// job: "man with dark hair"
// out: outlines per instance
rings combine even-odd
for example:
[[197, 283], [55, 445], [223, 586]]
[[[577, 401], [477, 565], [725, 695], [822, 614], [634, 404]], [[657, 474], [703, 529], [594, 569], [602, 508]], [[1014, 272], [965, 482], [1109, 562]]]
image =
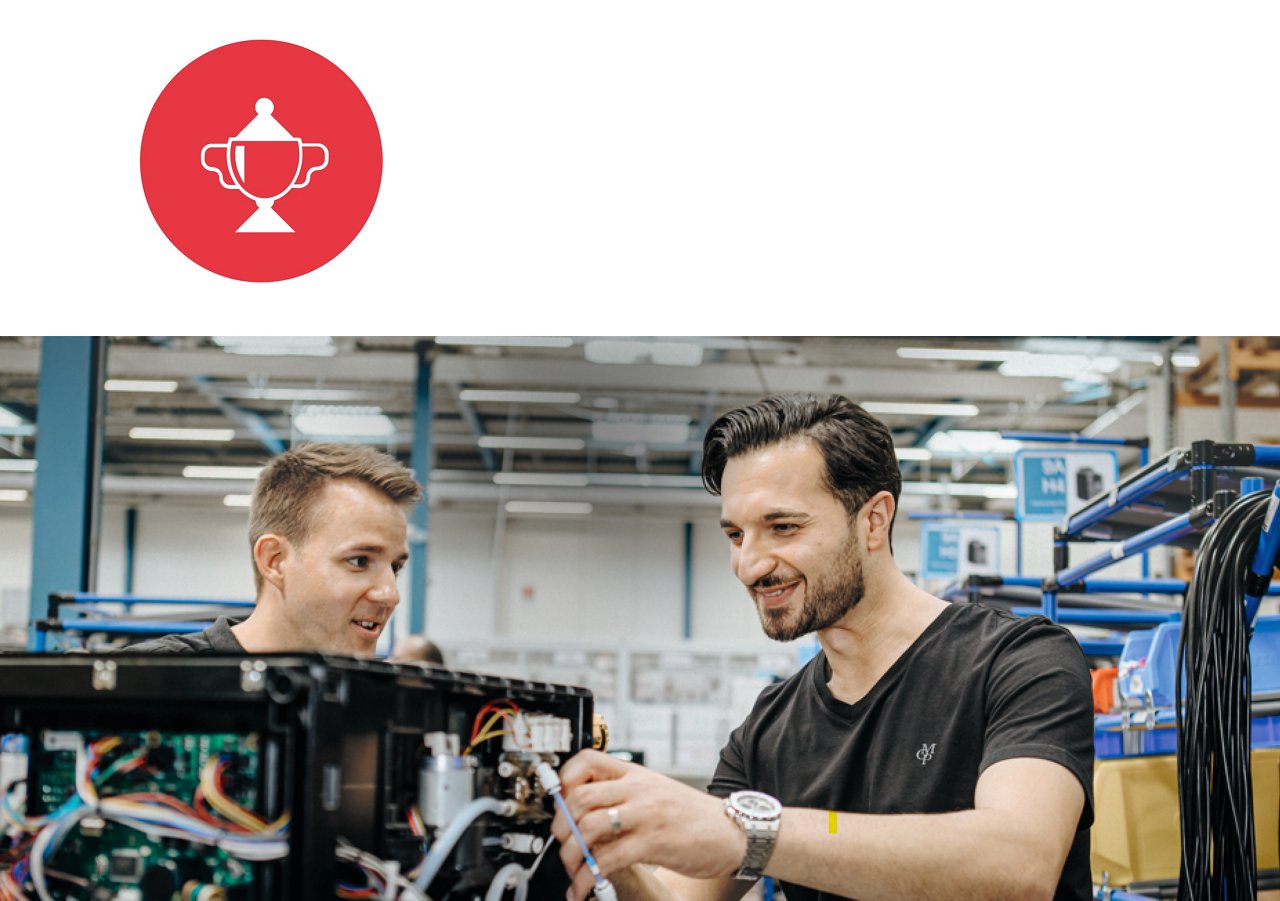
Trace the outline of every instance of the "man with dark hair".
[[258, 476], [251, 506], [249, 536], [257, 602], [250, 616], [239, 622], [222, 617], [201, 633], [168, 635], [131, 646], [129, 650], [178, 653], [304, 651], [370, 655], [400, 599], [396, 578], [408, 557], [406, 511], [421, 498], [422, 490], [410, 471], [391, 456], [362, 445], [319, 443], [298, 446], [272, 459]]
[[436, 643], [419, 634], [411, 634], [399, 640], [396, 644], [389, 658], [390, 662], [401, 663], [424, 663], [439, 666], [445, 666], [444, 654]]
[[[722, 528], [730, 544], [731, 566], [754, 602], [766, 634], [783, 641], [815, 631], [823, 651], [789, 680], [763, 690], [748, 718], [731, 734], [707, 793], [595, 752], [581, 751], [560, 771], [570, 808], [601, 870], [625, 899], [737, 899], [764, 873], [782, 881], [788, 899], [1090, 899], [1088, 848], [1093, 747], [1090, 679], [1083, 654], [1069, 632], [1041, 618], [1018, 619], [984, 606], [945, 603], [914, 586], [896, 567], [889, 544], [901, 483], [891, 436], [884, 426], [847, 398], [795, 395], [770, 398], [719, 418], [705, 437], [703, 475], [708, 490], [722, 497]], [[571, 901], [588, 896], [594, 880], [562, 814], [552, 824], [573, 882]]]

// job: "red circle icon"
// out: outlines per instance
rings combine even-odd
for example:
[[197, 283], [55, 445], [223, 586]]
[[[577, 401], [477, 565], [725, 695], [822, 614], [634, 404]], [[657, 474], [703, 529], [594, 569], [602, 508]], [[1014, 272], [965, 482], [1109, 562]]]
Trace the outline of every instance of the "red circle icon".
[[380, 185], [382, 166], [381, 140], [372, 111], [356, 85], [335, 64], [306, 48], [278, 41], [258, 40], [229, 44], [202, 55], [179, 72], [160, 93], [147, 120], [141, 144], [141, 177], [147, 202], [161, 230], [180, 251], [200, 266], [231, 279], [260, 282], [284, 280], [310, 272], [337, 256], [356, 237], [372, 211]]

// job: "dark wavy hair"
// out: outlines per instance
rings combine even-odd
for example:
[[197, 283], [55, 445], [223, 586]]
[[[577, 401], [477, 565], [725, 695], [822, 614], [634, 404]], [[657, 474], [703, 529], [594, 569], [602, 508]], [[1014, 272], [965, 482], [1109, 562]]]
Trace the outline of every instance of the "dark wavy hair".
[[821, 396], [807, 393], [776, 395], [724, 414], [712, 424], [704, 439], [701, 473], [704, 486], [712, 495], [720, 495], [723, 471], [730, 458], [794, 438], [805, 438], [817, 445], [825, 460], [824, 486], [841, 501], [851, 517], [872, 497], [880, 491], [890, 491], [896, 506], [901, 490], [901, 476], [891, 434], [884, 424], [842, 395]]

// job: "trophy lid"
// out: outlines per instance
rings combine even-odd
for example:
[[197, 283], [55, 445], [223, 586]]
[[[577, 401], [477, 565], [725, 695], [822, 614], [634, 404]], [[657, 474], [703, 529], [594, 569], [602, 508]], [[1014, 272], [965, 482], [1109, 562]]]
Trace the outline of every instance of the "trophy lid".
[[241, 131], [233, 140], [255, 141], [295, 140], [294, 138], [272, 115], [274, 108], [273, 101], [268, 98], [260, 98], [255, 105], [256, 116]]

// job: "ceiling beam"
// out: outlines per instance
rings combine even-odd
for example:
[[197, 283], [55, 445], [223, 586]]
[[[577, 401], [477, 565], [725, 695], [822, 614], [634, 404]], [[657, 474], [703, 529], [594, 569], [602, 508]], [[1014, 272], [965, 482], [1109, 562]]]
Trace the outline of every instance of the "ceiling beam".
[[[731, 398], [758, 397], [759, 376], [753, 366], [741, 364], [708, 364], [694, 368], [651, 365], [602, 365], [579, 360], [516, 358], [484, 358], [456, 354], [439, 356], [434, 365], [433, 381], [481, 387], [541, 386], [547, 388], [689, 392], [714, 390]], [[221, 378], [245, 378], [249, 373], [259, 377], [357, 384], [375, 382], [411, 384], [416, 374], [412, 353], [366, 352], [327, 358], [305, 357], [247, 357], [210, 350], [187, 350], [180, 353], [132, 347], [112, 348], [107, 369], [111, 377], [188, 377], [195, 374]], [[891, 368], [765, 366], [761, 369], [772, 392], [841, 392], [854, 398], [933, 399], [944, 396], [970, 401], [1021, 401], [1038, 394], [1051, 398], [1061, 395], [1061, 380], [1048, 378], [1008, 378], [995, 371]], [[0, 372], [37, 374], [39, 351], [12, 347], [0, 351]]]

